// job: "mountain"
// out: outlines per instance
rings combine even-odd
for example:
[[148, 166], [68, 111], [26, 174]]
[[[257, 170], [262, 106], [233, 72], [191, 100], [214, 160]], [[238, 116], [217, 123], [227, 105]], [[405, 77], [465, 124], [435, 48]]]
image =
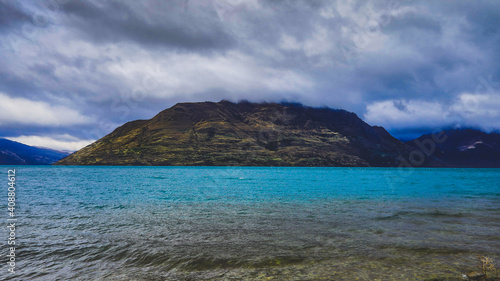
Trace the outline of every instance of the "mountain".
[[444, 130], [436, 135], [440, 135], [443, 141], [435, 142], [432, 134], [424, 135], [414, 140], [407, 142], [407, 144], [415, 148], [421, 148], [425, 142], [427, 148], [422, 150], [445, 162], [450, 166], [455, 167], [474, 167], [479, 168], [500, 167], [500, 134], [496, 133], [492, 133], [488, 134], [479, 130], [469, 129], [457, 129], [455, 130]]
[[5, 139], [0, 139], [0, 165], [48, 165], [52, 164], [61, 159], [69, 154], [69, 153], [46, 149], [39, 148], [26, 145], [18, 142], [12, 141]]
[[[398, 166], [402, 159], [406, 158], [413, 149], [393, 137], [385, 129], [368, 125], [352, 113], [342, 110], [306, 107], [299, 104], [253, 103], [246, 102], [234, 103], [223, 101], [220, 102], [180, 103], [163, 111], [150, 120], [137, 120], [125, 124], [94, 143], [72, 154], [56, 163], [60, 165], [166, 165], [249, 166]], [[432, 158], [428, 158], [423, 166], [440, 165]]]

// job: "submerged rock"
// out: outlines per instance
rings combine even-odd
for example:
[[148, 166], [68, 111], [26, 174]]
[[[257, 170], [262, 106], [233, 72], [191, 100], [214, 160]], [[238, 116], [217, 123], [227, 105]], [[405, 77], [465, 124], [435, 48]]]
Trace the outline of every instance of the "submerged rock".
[[472, 271], [467, 273], [466, 272], [464, 280], [479, 281], [487, 280], [486, 279], [486, 275], [484, 273]]

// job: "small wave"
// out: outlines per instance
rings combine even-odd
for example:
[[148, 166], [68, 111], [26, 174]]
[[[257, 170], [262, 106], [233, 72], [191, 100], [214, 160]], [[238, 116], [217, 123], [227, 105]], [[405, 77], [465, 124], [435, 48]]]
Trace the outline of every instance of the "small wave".
[[128, 267], [157, 267], [159, 266], [168, 270], [181, 270], [194, 271], [218, 269], [243, 268], [258, 268], [274, 266], [282, 266], [302, 263], [307, 259], [299, 255], [295, 256], [269, 256], [269, 255], [257, 257], [255, 255], [247, 256], [234, 256], [236, 255], [224, 256], [215, 255], [208, 253], [202, 253], [196, 254], [190, 253], [177, 253], [165, 249], [150, 249], [146, 251], [143, 249], [131, 249], [127, 246], [122, 246], [117, 248], [115, 247], [109, 248], [105, 251], [91, 257], [87, 256], [86, 262], [98, 260], [116, 263], [124, 263]]
[[425, 217], [432, 218], [462, 218], [471, 216], [472, 215], [468, 213], [458, 212], [448, 212], [436, 210], [434, 211], [417, 212], [415, 211], [399, 211], [393, 214], [386, 216], [380, 216], [376, 217], [376, 220], [395, 220], [402, 219], [410, 217], [422, 217], [427, 218]]
[[459, 254], [467, 254], [472, 252], [473, 251], [467, 249], [461, 248], [462, 249], [450, 247], [436, 247], [428, 246], [394, 245], [389, 245], [391, 246], [386, 246], [384, 247], [385, 249], [390, 248], [396, 249], [401, 251], [405, 253], [409, 253], [442, 254], [446, 255]]
[[179, 263], [179, 268], [185, 270], [190, 270], [194, 271], [203, 270], [219, 269], [236, 268], [262, 268], [276, 266], [283, 266], [287, 265], [303, 263], [305, 260], [305, 258], [298, 256], [281, 256], [277, 257], [264, 257], [251, 259], [247, 260], [239, 258], [238, 259], [232, 258], [203, 257], [198, 257], [189, 259]]
[[157, 179], [161, 179], [159, 180], [165, 179], [169, 179], [169, 177], [155, 175], [151, 177], [148, 178]]

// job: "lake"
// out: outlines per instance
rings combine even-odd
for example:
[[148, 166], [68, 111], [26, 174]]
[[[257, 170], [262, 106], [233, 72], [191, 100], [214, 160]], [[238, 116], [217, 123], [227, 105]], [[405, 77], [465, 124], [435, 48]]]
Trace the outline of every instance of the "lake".
[[[5, 176], [3, 207], [7, 205], [7, 169], [16, 168], [16, 273], [7, 273], [8, 238], [0, 239], [1, 280], [375, 280], [429, 280], [440, 277], [460, 277], [462, 271], [474, 269], [477, 255], [484, 255], [500, 262], [500, 169], [298, 168], [276, 167], [128, 167], [2, 166]], [[6, 226], [8, 215], [6, 208], [0, 217]], [[2, 227], [1, 237], [9, 237], [8, 228]]]

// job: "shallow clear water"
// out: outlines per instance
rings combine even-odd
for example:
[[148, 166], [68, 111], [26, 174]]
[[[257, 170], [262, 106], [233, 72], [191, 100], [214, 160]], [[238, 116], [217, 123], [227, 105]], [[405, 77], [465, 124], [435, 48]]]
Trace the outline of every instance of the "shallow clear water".
[[[474, 267], [476, 254], [482, 254], [500, 261], [500, 169], [424, 169], [358, 168], [185, 167], [45, 167], [26, 166], [17, 168], [18, 256], [15, 275], [8, 274], [4, 260], [7, 249], [6, 239], [1, 239], [2, 280], [119, 280], [304, 280], [423, 280], [441, 276], [460, 277], [460, 272]], [[8, 234], [4, 226], [1, 235], [6, 238]], [[9, 167], [3, 166], [6, 174]]]

